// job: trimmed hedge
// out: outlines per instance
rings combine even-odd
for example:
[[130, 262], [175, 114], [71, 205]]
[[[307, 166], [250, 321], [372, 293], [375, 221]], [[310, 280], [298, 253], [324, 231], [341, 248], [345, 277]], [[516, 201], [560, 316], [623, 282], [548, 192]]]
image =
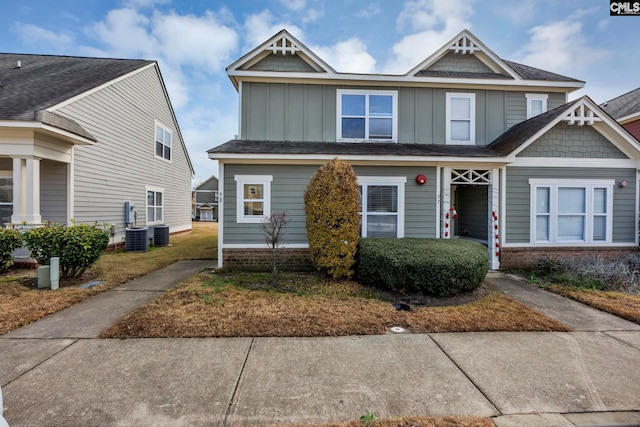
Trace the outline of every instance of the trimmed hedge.
[[364, 284], [403, 293], [420, 293], [437, 296], [448, 296], [477, 289], [481, 284], [488, 271], [488, 253], [486, 247], [476, 242], [460, 239], [430, 239], [408, 238], [397, 239], [363, 238], [360, 242], [358, 257], [357, 280]]
[[110, 236], [107, 230], [85, 224], [68, 227], [59, 225], [37, 228], [27, 231], [24, 235], [24, 239], [31, 252], [31, 256], [41, 265], [49, 265], [51, 257], [60, 257], [61, 278], [71, 278], [81, 276], [87, 268], [94, 264], [99, 258], [102, 252], [108, 245]]
[[22, 234], [19, 230], [5, 229], [0, 229], [0, 271], [6, 271], [13, 263], [13, 251], [22, 247], [23, 241]]

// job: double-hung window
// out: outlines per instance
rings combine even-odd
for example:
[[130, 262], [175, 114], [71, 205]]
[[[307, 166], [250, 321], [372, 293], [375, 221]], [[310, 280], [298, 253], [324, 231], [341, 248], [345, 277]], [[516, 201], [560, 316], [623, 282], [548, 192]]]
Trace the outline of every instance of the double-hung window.
[[355, 90], [346, 90], [338, 89], [337, 94], [337, 141], [364, 141], [368, 140], [397, 142], [397, 91]]
[[534, 117], [547, 111], [547, 104], [548, 94], [532, 94], [528, 93], [525, 94], [527, 107], [527, 119]]
[[163, 222], [163, 189], [147, 188], [147, 224], [155, 224]]
[[362, 237], [382, 237], [399, 238], [404, 236], [404, 190], [406, 182], [406, 177], [358, 177], [360, 196]]
[[157, 123], [156, 123], [155, 128], [155, 153], [156, 157], [162, 158], [171, 161], [172, 132], [167, 128]]
[[574, 180], [552, 179], [530, 179], [529, 183], [531, 187], [531, 239], [533, 243], [551, 244], [608, 243], [612, 242], [612, 208], [614, 180]]
[[269, 175], [235, 175], [237, 204], [236, 209], [236, 221], [239, 223], [260, 223], [270, 216], [271, 194], [271, 184], [273, 177]]
[[450, 144], [471, 145], [475, 144], [475, 93], [446, 93], [446, 143]]

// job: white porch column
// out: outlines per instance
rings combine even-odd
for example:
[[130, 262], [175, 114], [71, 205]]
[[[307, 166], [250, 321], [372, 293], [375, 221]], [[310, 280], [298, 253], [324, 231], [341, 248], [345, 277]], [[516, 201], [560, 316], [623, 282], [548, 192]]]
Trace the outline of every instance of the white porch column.
[[451, 168], [447, 167], [442, 167], [442, 195], [441, 210], [440, 214], [442, 227], [441, 237], [446, 239], [451, 238], [451, 228], [452, 218], [450, 217], [451, 195]]
[[500, 226], [499, 228], [501, 218], [500, 201], [500, 194], [501, 190], [499, 169], [495, 168], [491, 170], [491, 183], [489, 197], [489, 225], [488, 241], [489, 253], [489, 270], [498, 270], [500, 267], [499, 252], [500, 254]]
[[11, 217], [11, 222], [16, 225], [23, 224], [41, 224], [40, 203], [40, 158], [13, 158], [13, 194], [14, 202], [13, 213]]

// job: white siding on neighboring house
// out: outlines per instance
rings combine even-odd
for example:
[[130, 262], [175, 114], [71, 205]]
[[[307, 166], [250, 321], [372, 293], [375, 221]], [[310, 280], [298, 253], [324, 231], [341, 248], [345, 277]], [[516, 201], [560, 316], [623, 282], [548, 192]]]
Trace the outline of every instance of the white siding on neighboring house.
[[[93, 146], [79, 146], [74, 149], [74, 217], [77, 222], [94, 222], [116, 224], [117, 242], [124, 231], [124, 204], [127, 200], [135, 203], [137, 214], [137, 225], [146, 226], [146, 186], [160, 187], [164, 189], [164, 224], [169, 225], [171, 232], [191, 229], [191, 172], [185, 147], [166, 99], [156, 66], [151, 66], [135, 73], [126, 78], [62, 107], [56, 111], [76, 120], [99, 141]], [[172, 132], [172, 148], [170, 161], [155, 157], [155, 125], [157, 121]]]

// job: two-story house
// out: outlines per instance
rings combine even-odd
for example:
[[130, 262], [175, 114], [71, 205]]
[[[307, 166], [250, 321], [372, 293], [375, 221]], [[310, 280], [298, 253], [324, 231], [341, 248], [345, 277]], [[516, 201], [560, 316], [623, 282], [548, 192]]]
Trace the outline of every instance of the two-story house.
[[[158, 66], [156, 61], [24, 54], [0, 54], [0, 226], [37, 227], [48, 221], [64, 224], [76, 223], [107, 224], [114, 226], [111, 244], [122, 243], [127, 226], [168, 225], [171, 233], [191, 229], [190, 193], [193, 168]], [[125, 202], [132, 207], [130, 217], [125, 217]]]
[[514, 267], [543, 255], [597, 253], [615, 257], [638, 246], [637, 183], [640, 144], [587, 96], [568, 102], [568, 94], [584, 86], [582, 81], [501, 59], [469, 31], [463, 31], [404, 75], [382, 75], [338, 73], [284, 29], [226, 69], [239, 94], [239, 138], [209, 150], [209, 157], [220, 162], [219, 267], [255, 266], [268, 256], [259, 223], [273, 212], [287, 211], [292, 218], [280, 256], [295, 265], [308, 257], [303, 194], [310, 178], [320, 165], [335, 157], [351, 162], [358, 177], [361, 194], [362, 237], [470, 238], [487, 244], [491, 268]]

